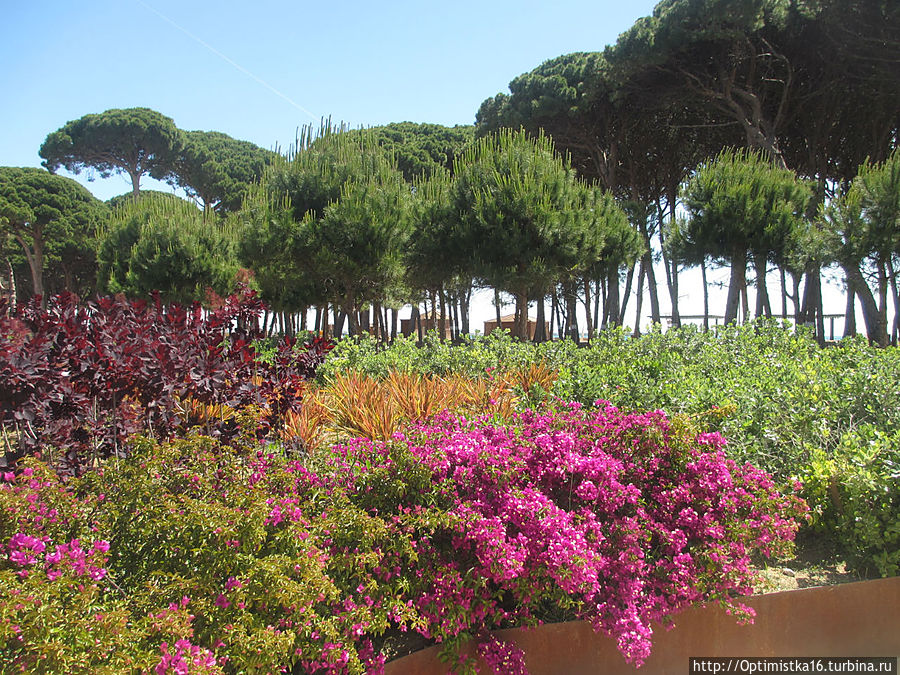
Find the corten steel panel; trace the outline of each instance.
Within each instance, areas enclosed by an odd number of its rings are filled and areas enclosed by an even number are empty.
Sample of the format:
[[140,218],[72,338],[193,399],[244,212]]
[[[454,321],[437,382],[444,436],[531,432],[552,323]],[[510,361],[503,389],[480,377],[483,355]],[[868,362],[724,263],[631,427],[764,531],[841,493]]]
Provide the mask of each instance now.
[[[718,607],[688,609],[675,617],[675,627],[669,630],[655,625],[652,654],[638,671],[625,663],[611,639],[594,634],[586,622],[549,624],[533,630],[514,629],[496,632],[498,636],[517,644],[525,651],[527,667],[532,675],[688,675],[689,657],[756,657],[760,656],[807,657],[900,656],[900,577],[805,589],[750,597],[744,601],[758,612],[753,625],[741,625]],[[445,675],[450,671],[437,659],[438,648],[434,647],[386,664],[385,675]],[[490,673],[482,664],[479,672]]]

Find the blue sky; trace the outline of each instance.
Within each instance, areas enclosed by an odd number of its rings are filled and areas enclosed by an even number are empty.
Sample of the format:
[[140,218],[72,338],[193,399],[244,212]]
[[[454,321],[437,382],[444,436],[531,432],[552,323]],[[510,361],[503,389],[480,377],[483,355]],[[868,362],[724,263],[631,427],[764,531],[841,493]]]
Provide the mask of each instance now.
[[[172,117],[180,128],[219,131],[267,148],[290,145],[298,127],[325,118],[366,126],[407,120],[451,125],[472,123],[482,100],[506,89],[510,80],[551,58],[568,52],[601,50],[654,6],[652,1],[558,0],[554,3],[501,0],[442,2],[403,1],[326,3],[273,0],[201,2],[169,0],[46,0],[5,3],[0,30],[0,89],[4,102],[0,109],[0,166],[40,166],[38,150],[46,135],[72,119],[111,108],[148,107]],[[84,174],[77,178],[102,200],[130,190],[123,176],[89,182]]]

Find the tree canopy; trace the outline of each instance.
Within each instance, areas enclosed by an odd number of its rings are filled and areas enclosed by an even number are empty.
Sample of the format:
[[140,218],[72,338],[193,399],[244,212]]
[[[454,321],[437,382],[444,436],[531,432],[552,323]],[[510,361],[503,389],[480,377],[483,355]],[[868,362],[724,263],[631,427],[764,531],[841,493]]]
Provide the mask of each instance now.
[[394,155],[399,169],[407,181],[411,182],[418,177],[431,175],[439,168],[451,170],[455,159],[460,156],[465,148],[474,139],[474,127],[470,125],[459,125],[451,127],[436,124],[404,122],[369,128],[366,132],[373,135],[376,142]]
[[[399,262],[406,239],[406,201],[410,191],[396,167],[394,155],[377,143],[374,134],[367,130],[352,131],[326,122],[317,131],[307,126],[288,157],[277,158],[265,171],[260,183],[253,188],[245,203],[240,249],[244,263],[265,280],[290,279],[308,294],[304,297],[290,296],[297,310],[325,299],[340,306],[349,319],[352,333],[358,331],[357,314],[363,304],[383,298],[389,284],[400,277]],[[288,297],[263,298],[284,307]],[[272,293],[278,293],[276,284],[265,283]]]
[[130,108],[126,109],[111,109],[99,114],[89,114],[65,124],[62,128],[49,134],[39,150],[39,154],[44,160],[43,165],[52,172],[62,166],[75,175],[86,169],[95,170],[104,178],[116,173],[125,173],[131,178],[133,194],[139,194],[141,177],[147,175],[163,181],[171,175],[182,144],[181,135],[172,119],[148,108]]
[[[30,269],[34,295],[45,296],[44,274],[47,263],[51,262],[62,267],[68,284],[75,286],[74,277],[77,271],[92,276],[94,239],[97,226],[105,217],[105,206],[85,188],[72,179],[54,175],[40,168],[0,167],[0,232],[13,239],[21,249]],[[71,287],[73,291],[82,289]]]
[[[462,248],[470,253],[474,274],[490,286],[512,293],[516,298],[518,320],[515,335],[526,337],[527,305],[530,296],[543,298],[549,287],[564,277],[586,270],[601,259],[605,244],[612,239],[611,232],[622,233],[621,225],[630,232],[625,215],[608,200],[599,199],[595,190],[579,182],[570,164],[557,154],[551,141],[545,136],[530,137],[523,131],[505,131],[479,139],[456,164],[452,204],[461,221]],[[620,261],[609,261],[617,270]]]
[[767,296],[765,287],[766,265],[776,254],[788,248],[789,241],[803,225],[810,190],[791,171],[778,167],[760,151],[726,149],[711,161],[703,163],[683,188],[684,204],[689,216],[679,234],[677,245],[684,251],[695,249],[712,258],[729,262],[732,274],[725,312],[725,323],[732,322],[736,317],[740,294],[746,284],[745,274],[748,258],[753,260],[757,272],[758,312],[763,311]]
[[185,304],[205,299],[208,290],[224,296],[232,290],[237,269],[232,243],[214,219],[208,218],[192,203],[181,199],[162,198],[157,195],[147,195],[124,203],[115,210],[110,225],[101,240],[98,252],[99,267],[98,279],[101,290],[110,293],[123,293],[130,297],[147,297],[157,290],[164,301]]
[[205,208],[213,209],[220,213],[232,212],[239,209],[250,184],[259,180],[266,165],[273,160],[275,153],[263,149],[249,142],[234,139],[224,133],[208,131],[185,131],[182,136],[183,142],[175,161],[169,180],[173,185],[183,188],[190,197],[195,199]]

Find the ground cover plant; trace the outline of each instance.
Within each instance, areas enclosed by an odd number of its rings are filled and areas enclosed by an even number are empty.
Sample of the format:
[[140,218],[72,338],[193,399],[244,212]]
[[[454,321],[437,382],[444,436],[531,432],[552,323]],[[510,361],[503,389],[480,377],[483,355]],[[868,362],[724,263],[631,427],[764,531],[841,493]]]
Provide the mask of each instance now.
[[408,428],[385,443],[358,438],[297,460],[257,443],[257,418],[245,410],[241,434],[230,442],[198,436],[166,442],[134,440],[127,459],[66,480],[35,458],[25,459],[17,473],[6,472],[0,492],[0,599],[0,647],[7,672],[264,672],[381,672],[383,640],[404,631],[447,644],[449,655],[464,638],[482,638],[484,659],[504,672],[522,657],[485,637],[488,629],[537,622],[548,612],[564,608],[613,636],[627,660],[639,664],[651,648],[650,620],[666,620],[693,602],[722,602],[743,612],[735,596],[750,591],[752,555],[785,553],[805,509],[797,498],[780,494],[764,472],[726,459],[720,435],[702,433],[659,412],[633,415],[603,403],[588,407],[568,403],[513,415],[467,419],[446,413]]

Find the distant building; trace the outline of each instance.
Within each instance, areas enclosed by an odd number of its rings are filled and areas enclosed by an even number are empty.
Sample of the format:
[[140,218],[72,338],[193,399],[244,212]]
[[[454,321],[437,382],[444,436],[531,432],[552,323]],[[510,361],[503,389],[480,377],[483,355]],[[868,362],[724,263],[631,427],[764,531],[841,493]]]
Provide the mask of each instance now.
[[[431,330],[437,330],[440,323],[440,315],[433,316],[431,312],[421,312],[418,318],[421,323],[423,334]],[[415,321],[411,318],[400,320],[400,331],[403,336],[418,336],[418,328]],[[451,340],[451,317],[445,316],[444,339]]]
[[[500,328],[508,330],[512,332],[514,328],[515,314],[509,314],[501,317],[501,321]],[[527,323],[527,333],[529,339],[533,339],[537,326],[537,320],[529,317]],[[497,322],[496,319],[484,322],[484,335],[488,334],[497,328]],[[550,332],[550,323],[545,321],[545,334],[549,340]]]

